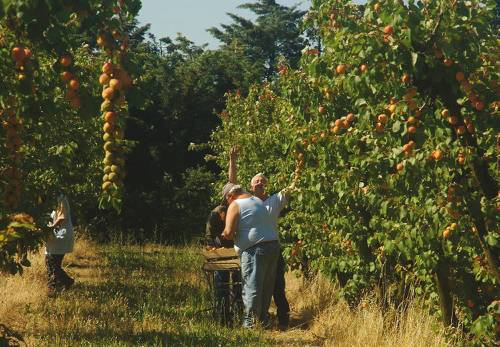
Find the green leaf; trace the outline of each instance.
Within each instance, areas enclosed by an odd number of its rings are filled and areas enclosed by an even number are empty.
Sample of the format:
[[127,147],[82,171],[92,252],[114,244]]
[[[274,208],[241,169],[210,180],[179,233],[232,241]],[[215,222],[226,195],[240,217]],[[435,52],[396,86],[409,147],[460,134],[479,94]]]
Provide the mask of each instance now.
[[396,133],[400,131],[401,129],[401,123],[400,121],[396,121],[396,123],[395,121],[392,127],[392,131]]

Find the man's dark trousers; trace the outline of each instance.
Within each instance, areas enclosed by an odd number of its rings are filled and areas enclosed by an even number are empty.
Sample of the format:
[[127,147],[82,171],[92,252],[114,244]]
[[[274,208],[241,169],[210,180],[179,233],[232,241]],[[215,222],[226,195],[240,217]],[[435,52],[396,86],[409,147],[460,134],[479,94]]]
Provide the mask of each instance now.
[[289,322],[289,314],[290,308],[285,293],[285,262],[281,251],[280,254],[277,266],[277,271],[275,285],[273,296],[274,301],[277,308],[277,313],[279,324],[282,325],[287,326]]

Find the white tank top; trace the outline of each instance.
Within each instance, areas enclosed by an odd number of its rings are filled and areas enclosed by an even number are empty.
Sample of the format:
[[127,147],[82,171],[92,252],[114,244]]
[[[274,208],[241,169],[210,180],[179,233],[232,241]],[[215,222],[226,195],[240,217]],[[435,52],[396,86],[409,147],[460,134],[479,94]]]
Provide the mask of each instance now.
[[262,242],[278,240],[278,236],[273,219],[270,215],[262,201],[258,198],[252,196],[251,198],[238,199],[234,202],[239,206],[240,212],[240,216],[237,230],[234,238],[235,250],[238,255],[241,255],[241,252],[257,244]]

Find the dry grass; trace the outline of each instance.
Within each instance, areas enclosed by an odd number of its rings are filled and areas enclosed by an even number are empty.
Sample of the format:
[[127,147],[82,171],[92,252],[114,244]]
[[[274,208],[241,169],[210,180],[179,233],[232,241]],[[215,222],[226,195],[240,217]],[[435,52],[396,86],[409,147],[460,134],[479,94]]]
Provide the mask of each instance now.
[[206,286],[200,267],[199,249],[195,247],[175,247],[152,245],[142,246],[97,246],[86,240],[78,240],[73,253],[67,255],[64,260],[65,269],[78,281],[72,290],[54,299],[47,298],[45,265],[42,251],[31,257],[32,265],[22,276],[0,276],[0,322],[21,333],[29,346],[70,345],[122,346],[127,345],[161,345],[165,343],[182,346],[350,346],[396,346],[400,347],[457,346],[463,343],[458,339],[445,338],[439,322],[415,302],[409,308],[406,315],[402,316],[393,311],[384,316],[377,305],[367,300],[354,310],[350,309],[344,301],[338,299],[337,288],[330,282],[320,277],[305,282],[293,274],[287,274],[287,295],[292,308],[291,327],[288,331],[246,331],[240,328],[226,328],[218,326],[209,315],[201,314],[208,305]]
[[379,307],[368,299],[364,300],[355,310],[351,310],[344,300],[338,300],[337,289],[334,284],[320,276],[304,283],[302,278],[298,278],[292,274],[287,275],[287,294],[292,306],[292,328],[285,333],[273,333],[272,337],[278,345],[312,346],[389,347],[395,346],[402,347],[453,346],[464,344],[458,336],[446,336],[439,321],[415,301],[410,304],[406,314],[401,314],[393,310],[388,312],[384,315]]
[[[46,269],[44,259],[44,249],[42,248],[38,253],[30,255],[31,266],[25,269],[22,275],[11,276],[9,275],[1,275],[0,280],[0,311],[1,323],[5,324],[16,330],[20,329],[23,330],[27,322],[26,315],[30,307],[34,307],[43,303],[48,297]],[[88,241],[82,239],[76,243],[74,252],[67,255],[64,260],[63,265],[68,273],[75,272],[72,268],[76,263],[80,267],[78,277],[90,278],[90,270],[85,268],[93,267],[93,263],[97,261],[97,256],[94,249]]]

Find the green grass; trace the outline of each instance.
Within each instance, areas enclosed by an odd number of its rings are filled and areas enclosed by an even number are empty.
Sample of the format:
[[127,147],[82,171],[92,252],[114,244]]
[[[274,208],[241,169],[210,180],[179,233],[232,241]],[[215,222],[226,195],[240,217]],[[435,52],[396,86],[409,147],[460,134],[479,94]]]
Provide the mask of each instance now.
[[210,311],[210,295],[201,267],[202,261],[198,248],[192,247],[179,248],[160,246],[125,246],[110,245],[98,247],[97,265],[90,271],[91,275],[84,279],[78,279],[78,261],[70,269],[79,283],[69,291],[36,307],[28,307],[25,312],[25,317],[29,317],[26,332],[28,345],[63,346],[242,346],[273,346],[271,342],[266,340],[262,331],[256,330],[251,331],[240,328],[227,328],[215,323]]

